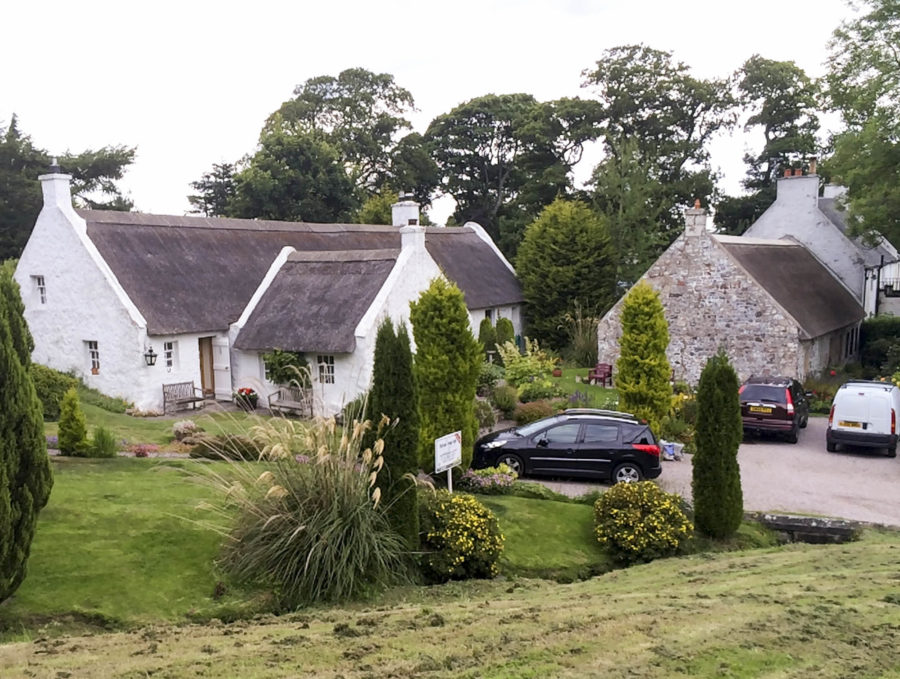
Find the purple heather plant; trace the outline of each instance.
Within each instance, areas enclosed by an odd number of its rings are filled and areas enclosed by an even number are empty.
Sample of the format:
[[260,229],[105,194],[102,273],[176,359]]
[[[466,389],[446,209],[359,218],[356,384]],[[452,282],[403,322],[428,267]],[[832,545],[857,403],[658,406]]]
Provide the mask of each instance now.
[[517,474],[506,465],[501,464],[498,468],[491,467],[478,470],[469,469],[463,474],[458,483],[458,488],[482,494],[507,494],[517,478]]

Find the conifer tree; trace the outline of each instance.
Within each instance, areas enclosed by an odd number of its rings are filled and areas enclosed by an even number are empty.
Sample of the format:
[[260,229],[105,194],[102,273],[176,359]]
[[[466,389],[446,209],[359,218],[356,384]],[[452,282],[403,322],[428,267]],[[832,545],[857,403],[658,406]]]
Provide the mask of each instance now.
[[33,342],[23,316],[24,308],[20,298],[18,286],[12,278],[12,266],[7,263],[0,268],[0,501],[0,603],[12,595],[25,578],[27,561],[40,509],[46,505],[52,486],[52,477],[43,430],[42,408],[32,381],[30,356]]
[[496,352],[497,334],[490,318],[483,318],[479,327],[479,333],[478,340],[483,347],[485,352]]
[[630,290],[623,302],[621,317],[622,331],[620,342],[620,355],[616,369],[615,382],[618,392],[620,409],[647,420],[657,434],[662,418],[669,413],[672,400],[671,369],[666,354],[669,341],[668,326],[658,294],[646,281],[641,281]]
[[392,526],[405,538],[410,549],[418,549],[419,514],[415,483],[407,474],[414,475],[418,469],[419,421],[418,402],[413,370],[413,360],[408,332],[404,323],[399,325],[396,334],[390,319],[386,319],[379,328],[376,338],[372,387],[369,395],[367,419],[376,422],[383,414],[396,423],[384,436],[385,447],[383,454],[386,470],[378,477],[387,479],[382,495],[382,503],[387,507]]
[[696,450],[693,457],[692,488],[696,527],[702,532],[715,538],[724,538],[733,535],[740,525],[743,515],[743,501],[739,466],[737,456],[742,434],[739,394],[739,380],[724,350],[720,351],[708,360],[701,374],[697,394]]
[[[496,340],[496,345],[502,346],[507,342],[515,342],[515,330],[511,320],[504,317],[499,317],[495,326]],[[502,365],[502,355],[497,351],[495,358],[496,362]]]
[[58,440],[59,450],[66,455],[73,455],[82,454],[87,438],[86,420],[81,407],[76,389],[72,387],[66,391],[61,403],[58,433]]
[[481,347],[470,330],[468,313],[462,293],[456,285],[437,277],[411,306],[410,316],[416,348],[414,368],[419,396],[421,422],[419,454],[419,464],[428,473],[434,470],[434,440],[457,430],[462,431],[462,469],[467,469],[471,463],[473,444],[479,428],[474,410],[477,381],[482,361]]

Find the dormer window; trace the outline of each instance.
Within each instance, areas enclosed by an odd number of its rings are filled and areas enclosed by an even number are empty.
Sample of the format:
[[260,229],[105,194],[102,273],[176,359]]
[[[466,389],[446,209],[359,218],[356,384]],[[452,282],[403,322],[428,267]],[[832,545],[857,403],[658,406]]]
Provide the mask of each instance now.
[[36,297],[42,305],[47,304],[47,293],[44,275],[35,275],[31,276],[34,293]]

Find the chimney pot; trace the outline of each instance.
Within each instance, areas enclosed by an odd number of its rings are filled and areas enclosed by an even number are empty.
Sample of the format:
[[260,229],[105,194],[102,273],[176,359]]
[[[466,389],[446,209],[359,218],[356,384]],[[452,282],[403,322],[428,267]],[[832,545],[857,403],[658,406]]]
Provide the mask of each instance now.
[[817,164],[816,158],[812,158],[809,163],[809,174],[816,174]]
[[791,168],[786,168],[784,171],[784,177],[790,177],[792,173],[792,172]]
[[802,168],[795,168],[793,172],[794,177],[802,176],[803,174]]

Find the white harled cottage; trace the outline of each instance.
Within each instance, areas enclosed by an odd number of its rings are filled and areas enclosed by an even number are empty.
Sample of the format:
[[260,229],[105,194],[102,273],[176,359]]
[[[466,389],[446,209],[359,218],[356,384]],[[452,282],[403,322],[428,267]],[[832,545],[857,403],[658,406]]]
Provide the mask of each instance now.
[[142,410],[163,411],[162,385],[191,381],[208,397],[229,400],[238,387],[252,387],[264,396],[275,387],[267,382],[261,355],[274,349],[302,352],[312,368],[315,406],[319,414],[332,414],[369,387],[376,331],[383,318],[409,322],[409,302],[417,298],[435,276],[444,275],[464,292],[474,333],[483,318],[510,318],[517,333],[521,333],[522,292],[511,266],[481,227],[473,222],[459,228],[418,226],[418,205],[403,199],[394,206],[394,226],[296,223],[81,210],[73,209],[69,176],[54,169],[40,177],[45,202],[14,275],[22,290],[26,318],[35,340],[34,361],[56,369],[73,372],[104,393],[124,397]]

